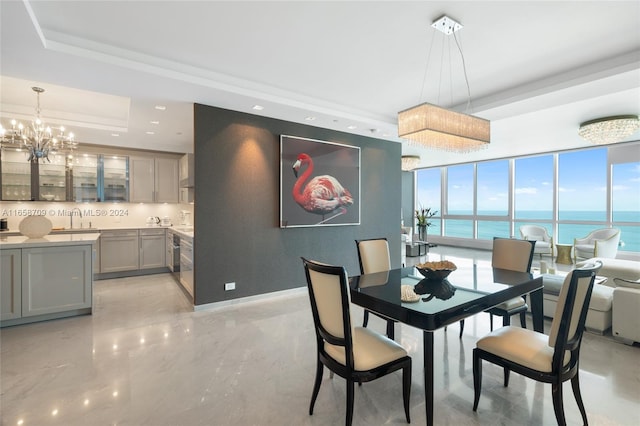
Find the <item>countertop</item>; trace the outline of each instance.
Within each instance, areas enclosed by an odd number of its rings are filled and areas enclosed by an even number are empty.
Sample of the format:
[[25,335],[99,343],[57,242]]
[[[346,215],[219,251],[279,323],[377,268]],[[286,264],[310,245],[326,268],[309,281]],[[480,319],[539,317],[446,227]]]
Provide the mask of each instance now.
[[194,236],[194,227],[180,226],[169,227],[168,229],[177,234],[183,237],[189,238],[193,240]]
[[[119,230],[130,230],[153,229],[166,229],[185,237],[193,239],[194,237],[194,230],[193,226],[174,226],[170,227],[162,226],[141,226],[137,227],[133,226],[124,226],[122,227],[111,227],[89,228],[78,228],[52,229],[51,233],[47,237],[54,235],[66,235],[84,233],[98,233],[102,231]],[[17,231],[10,230],[6,231],[0,232],[0,238],[12,236],[23,236]]]
[[49,234],[41,238],[31,239],[23,235],[0,235],[0,249],[24,248],[47,247],[71,245],[78,245],[95,244],[101,235],[96,232],[94,233]]

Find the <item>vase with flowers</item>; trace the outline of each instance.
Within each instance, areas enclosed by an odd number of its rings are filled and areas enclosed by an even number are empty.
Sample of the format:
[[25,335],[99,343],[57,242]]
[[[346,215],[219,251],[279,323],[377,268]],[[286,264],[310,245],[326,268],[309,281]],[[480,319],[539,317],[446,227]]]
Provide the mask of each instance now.
[[421,207],[415,210],[415,217],[417,221],[418,235],[419,241],[427,242],[427,228],[432,225],[432,222],[429,220],[437,214],[437,211],[433,210],[432,212],[431,208],[425,208]]

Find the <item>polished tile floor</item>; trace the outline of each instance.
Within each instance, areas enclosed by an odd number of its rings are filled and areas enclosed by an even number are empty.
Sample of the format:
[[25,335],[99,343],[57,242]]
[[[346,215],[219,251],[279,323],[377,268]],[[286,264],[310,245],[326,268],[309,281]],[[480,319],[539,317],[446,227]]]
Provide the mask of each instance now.
[[[1,329],[0,412],[2,425],[187,425],[336,425],[344,423],[345,401],[344,380],[325,375],[313,416],[307,415],[315,364],[315,342],[308,297],[304,291],[265,301],[241,304],[212,311],[192,311],[181,290],[168,274],[95,282],[93,315]],[[483,390],[478,413],[472,412],[473,388],[471,353],[477,338],[489,332],[488,315],[482,314],[467,320],[463,339],[458,339],[458,325],[436,332],[435,423],[441,425],[555,425],[550,387],[513,374],[508,389],[501,385],[502,371],[485,364]],[[640,347],[625,346],[608,337],[587,333],[583,341],[581,364],[581,387],[591,425],[640,425]],[[402,405],[400,372],[356,388],[354,419],[355,425],[405,424]],[[422,365],[422,332],[406,326],[397,326],[397,340],[409,351],[414,363],[411,402],[412,424],[425,423]],[[569,385],[564,386],[567,423],[580,424],[580,416]],[[458,253],[460,249],[433,248],[430,257],[437,259],[439,253]],[[372,317],[370,326],[382,332],[384,323]],[[353,308],[354,320],[360,323],[363,311]],[[488,259],[488,252],[477,252],[478,258]]]

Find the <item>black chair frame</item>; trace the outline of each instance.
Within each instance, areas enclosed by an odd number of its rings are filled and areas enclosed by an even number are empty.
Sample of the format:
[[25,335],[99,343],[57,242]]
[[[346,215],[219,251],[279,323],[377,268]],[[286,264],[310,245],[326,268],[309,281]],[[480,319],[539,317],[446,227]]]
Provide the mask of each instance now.
[[[588,424],[586,413],[581,395],[579,384],[579,356],[582,337],[596,272],[603,265],[599,263],[594,267],[574,270],[570,281],[564,308],[554,348],[551,372],[542,372],[518,364],[477,348],[473,350],[474,403],[472,411],[477,411],[481,391],[482,379],[482,363],[483,359],[504,368],[504,386],[507,387],[509,382],[509,373],[512,371],[540,382],[552,384],[552,397],[555,415],[558,425],[566,425],[563,403],[562,390],[562,383],[571,379],[572,389],[582,417],[584,424]],[[579,278],[591,277],[583,306],[577,308],[575,304]],[[568,339],[570,320],[575,308],[581,309],[576,332],[572,339]],[[565,366],[563,362],[565,351],[570,351],[570,360]]]
[[[364,309],[363,327],[367,327],[369,319],[369,314],[371,313],[385,320],[386,320],[386,334],[390,339],[394,340],[395,334],[395,325],[396,321],[377,313]],[[355,240],[357,248],[359,264],[361,274],[365,273],[364,271],[362,259],[359,246],[361,242],[380,240],[388,241],[386,238],[373,238],[369,239]]]
[[[378,367],[372,370],[362,371],[355,370],[354,361],[348,293],[349,289],[346,279],[346,272],[343,267],[321,264],[302,258],[305,270],[316,333],[317,349],[317,364],[316,375],[309,410],[309,415],[313,414],[314,407],[320,388],[325,366],[331,371],[346,379],[347,385],[347,404],[345,424],[348,426],[352,424],[354,399],[355,383],[368,382],[398,370],[403,369],[403,394],[404,408],[407,422],[410,423],[409,403],[410,397],[412,363],[410,357],[406,356]],[[323,327],[320,321],[316,300],[311,281],[309,270],[325,274],[338,275],[340,279],[342,311],[344,328],[344,338],[334,336]],[[324,349],[324,342],[345,348],[346,366],[331,357]]]

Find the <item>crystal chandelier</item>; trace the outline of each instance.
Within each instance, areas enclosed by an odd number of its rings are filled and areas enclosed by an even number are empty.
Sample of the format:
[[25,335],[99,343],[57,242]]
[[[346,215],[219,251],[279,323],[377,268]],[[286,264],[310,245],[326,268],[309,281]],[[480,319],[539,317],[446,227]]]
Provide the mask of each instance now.
[[420,156],[414,155],[403,155],[401,158],[402,164],[401,162],[401,167],[403,171],[411,171],[417,167],[420,161]]
[[[490,141],[490,121],[470,115],[457,112],[428,103],[422,103],[398,113],[398,133],[400,137],[407,139],[413,144],[417,146],[461,153],[473,151],[487,147]],[[433,22],[432,27],[448,36],[452,33],[462,57],[465,79],[469,93],[468,100],[469,106],[471,97],[462,51],[455,35],[456,31],[462,29],[462,25],[449,17],[444,16]]]
[[64,127],[53,128],[45,124],[40,117],[41,112],[40,105],[40,96],[45,90],[39,87],[31,87],[36,94],[37,99],[36,116],[28,127],[15,120],[11,120],[11,129],[5,129],[0,123],[0,142],[3,144],[10,144],[22,149],[27,149],[29,153],[28,162],[37,162],[41,159],[45,159],[50,162],[48,156],[50,152],[55,153],[61,151],[71,151],[77,147],[77,142],[75,142],[73,133],[66,134]]
[[578,133],[583,139],[595,144],[607,144],[619,142],[630,136],[640,128],[640,118],[636,115],[622,115],[602,118],[591,120],[581,123]]

